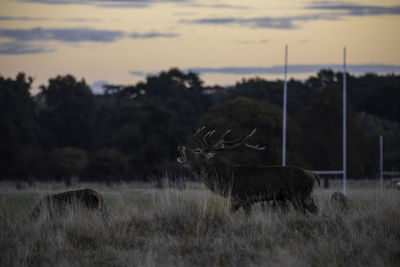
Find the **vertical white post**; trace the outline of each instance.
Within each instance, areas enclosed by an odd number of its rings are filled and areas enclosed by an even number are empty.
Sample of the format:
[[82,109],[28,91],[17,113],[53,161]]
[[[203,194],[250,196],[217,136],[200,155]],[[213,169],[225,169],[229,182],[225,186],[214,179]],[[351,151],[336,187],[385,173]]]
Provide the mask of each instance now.
[[380,157],[379,167],[380,169],[380,185],[382,190],[383,186],[383,137],[382,134],[379,138],[380,150],[379,149]]
[[346,177],[347,173],[346,158],[346,151],[347,147],[346,140],[346,85],[346,47],[344,47],[343,54],[343,194],[346,195]]
[[287,106],[287,71],[288,51],[288,47],[289,46],[285,45],[285,57],[284,74],[284,78],[283,107],[283,129],[282,148],[282,166],[286,166],[286,126]]

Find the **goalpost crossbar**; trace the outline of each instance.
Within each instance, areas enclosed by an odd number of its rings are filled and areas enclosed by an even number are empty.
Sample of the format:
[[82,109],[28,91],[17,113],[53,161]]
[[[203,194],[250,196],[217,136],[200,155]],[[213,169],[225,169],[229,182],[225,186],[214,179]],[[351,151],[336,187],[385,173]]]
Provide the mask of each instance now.
[[400,176],[400,172],[394,171],[383,171],[382,174],[386,176]]
[[314,173],[324,175],[334,175],[338,174],[342,175],[344,174],[344,170],[331,170],[329,171],[313,171]]

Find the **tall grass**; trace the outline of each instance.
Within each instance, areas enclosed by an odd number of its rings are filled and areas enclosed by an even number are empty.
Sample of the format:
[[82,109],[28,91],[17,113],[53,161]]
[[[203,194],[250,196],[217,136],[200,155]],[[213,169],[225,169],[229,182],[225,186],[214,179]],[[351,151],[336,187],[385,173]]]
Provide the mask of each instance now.
[[[330,208],[329,197],[335,190],[316,189],[315,196],[320,212],[317,216],[297,214],[294,210],[284,214],[274,210],[261,211],[260,207],[256,207],[252,215],[246,219],[242,211],[233,214],[229,213],[228,201],[195,184],[183,190],[151,188],[147,185],[124,184],[110,188],[88,185],[103,195],[109,207],[109,217],[105,220],[100,213],[89,211],[77,204],[70,208],[65,216],[50,219],[46,212],[35,222],[24,219],[42,196],[53,191],[51,185],[40,185],[35,189],[19,192],[2,183],[0,189],[0,266],[212,266],[400,266],[400,192],[393,190],[380,191],[373,185],[354,184],[348,191],[350,211],[343,215]],[[56,188],[58,192],[64,189]]]

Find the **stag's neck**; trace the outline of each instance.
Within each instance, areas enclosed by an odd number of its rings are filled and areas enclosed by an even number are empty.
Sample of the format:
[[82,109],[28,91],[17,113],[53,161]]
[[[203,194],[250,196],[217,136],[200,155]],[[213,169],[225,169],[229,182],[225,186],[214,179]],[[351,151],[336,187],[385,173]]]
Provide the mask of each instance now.
[[217,159],[211,159],[202,169],[200,177],[202,181],[210,190],[221,195],[225,195],[229,192],[225,192],[227,185],[231,183],[231,179],[232,175],[231,174],[232,166],[221,160]]

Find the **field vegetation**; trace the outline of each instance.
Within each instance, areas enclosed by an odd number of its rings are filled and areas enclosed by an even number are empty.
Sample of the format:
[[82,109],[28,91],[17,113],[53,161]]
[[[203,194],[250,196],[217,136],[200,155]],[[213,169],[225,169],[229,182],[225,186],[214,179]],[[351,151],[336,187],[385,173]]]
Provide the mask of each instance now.
[[93,188],[105,197],[109,215],[105,219],[98,212],[91,212],[74,204],[64,217],[55,217],[51,220],[46,212],[34,223],[26,217],[44,195],[70,190],[60,183],[43,183],[18,191],[14,183],[0,182],[0,266],[7,266],[400,266],[400,191],[393,189],[380,189],[375,181],[358,181],[349,183],[347,196],[350,202],[350,210],[345,214],[331,209],[330,197],[334,191],[341,191],[341,184],[333,182],[330,189],[317,188],[313,195],[320,210],[317,216],[308,214],[304,215],[291,211],[285,214],[271,208],[263,212],[260,206],[253,207],[253,214],[246,218],[242,210],[230,215],[228,201],[212,193],[199,183],[188,183],[185,189],[168,188],[158,189],[147,183],[130,183],[114,184],[109,187],[102,184],[82,184],[79,188]]

